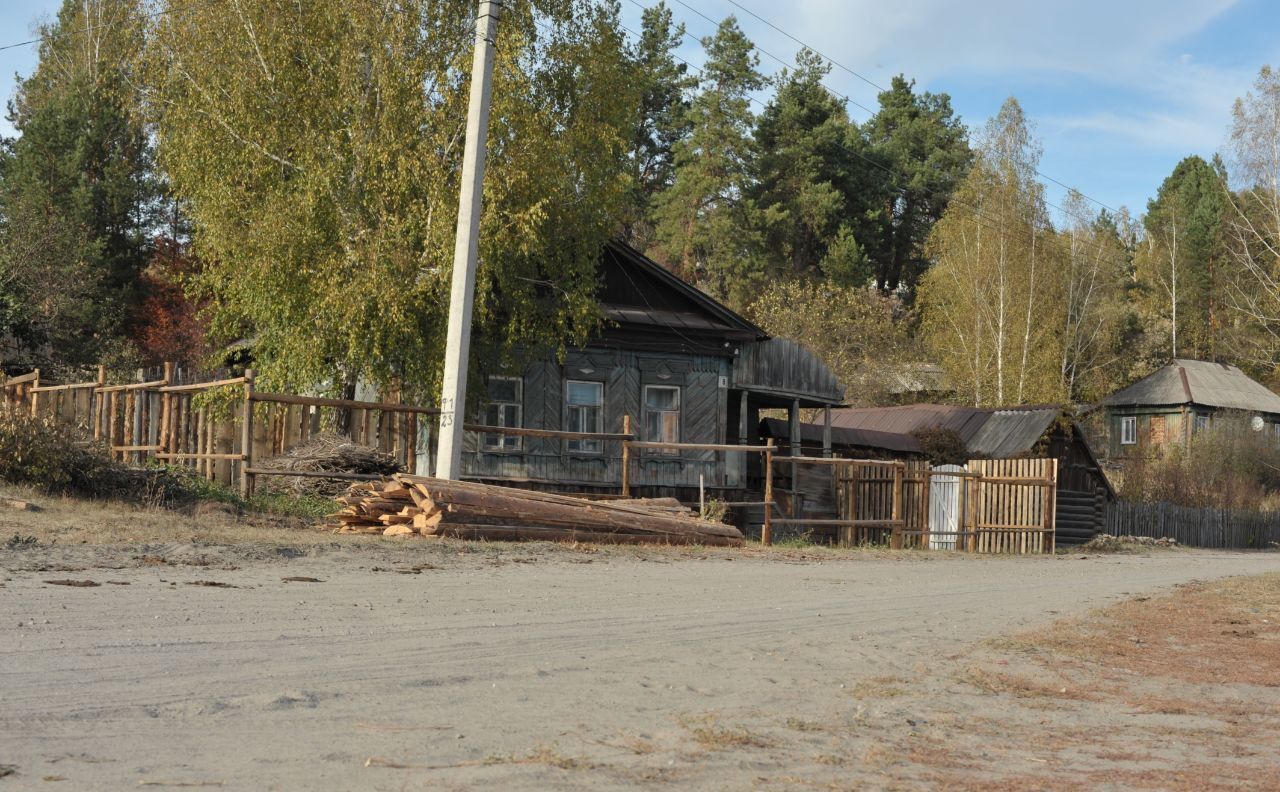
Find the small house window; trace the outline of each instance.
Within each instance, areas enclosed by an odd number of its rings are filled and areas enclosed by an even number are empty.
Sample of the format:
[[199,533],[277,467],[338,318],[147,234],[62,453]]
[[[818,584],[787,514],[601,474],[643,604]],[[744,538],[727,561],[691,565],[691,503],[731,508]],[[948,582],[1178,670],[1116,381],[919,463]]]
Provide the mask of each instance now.
[[[516,428],[522,427],[522,379],[517,377],[490,377],[487,384],[489,401],[486,409],[485,424],[493,427]],[[522,446],[522,438],[518,436],[487,433],[483,436],[484,450],[509,451],[519,451]]]
[[[680,443],[680,388],[675,386],[645,385],[644,390],[644,439],[651,442]],[[678,454],[678,449],[656,449],[654,453],[665,454]]]
[[1125,416],[1120,418],[1120,441],[1122,445],[1132,445],[1137,443],[1137,420],[1136,416]]
[[[566,416],[565,427],[568,432],[597,433],[602,432],[603,416],[603,392],[604,388],[603,383],[568,380],[566,384]],[[567,451],[574,452],[598,454],[602,452],[602,441],[595,439],[569,439],[566,444]]]
[[1280,422],[1272,423],[1273,436],[1276,441],[1280,442]]
[[1197,433],[1202,432],[1208,429],[1210,424],[1210,416],[1206,414],[1196,414],[1194,418],[1194,431]]

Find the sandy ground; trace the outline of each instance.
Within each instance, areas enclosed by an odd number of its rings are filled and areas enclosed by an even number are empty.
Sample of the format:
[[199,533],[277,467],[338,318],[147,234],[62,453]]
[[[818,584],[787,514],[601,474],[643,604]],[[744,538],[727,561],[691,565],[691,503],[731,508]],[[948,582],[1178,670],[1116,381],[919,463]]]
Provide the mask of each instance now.
[[[1040,646],[1001,637],[1049,628],[1062,618],[1192,581],[1280,571],[1280,555],[1183,551],[1137,555],[1000,558],[941,554],[717,552],[467,545],[424,541],[349,543],[306,534],[306,541],[226,545],[167,543],[0,546],[0,718],[0,790],[124,788],[320,789],[899,788],[1068,788],[1078,781],[1099,788],[1133,788],[1140,776],[1105,775],[1113,767],[1171,772],[1205,763],[1237,762],[1217,780],[1157,773],[1157,788],[1278,788],[1280,761],[1280,655],[1260,655],[1264,676],[1245,680],[1173,680],[1161,689],[1194,703],[1149,713],[1123,696],[1076,695],[1105,671],[1135,691],[1145,677],[1113,659],[1061,662]],[[1207,715],[1194,710],[1206,691],[1225,684],[1251,707]],[[1267,604],[1229,628],[1276,648]],[[1112,746],[1112,755],[1080,748],[1096,742]],[[81,588],[48,582],[69,580],[99,583]]]

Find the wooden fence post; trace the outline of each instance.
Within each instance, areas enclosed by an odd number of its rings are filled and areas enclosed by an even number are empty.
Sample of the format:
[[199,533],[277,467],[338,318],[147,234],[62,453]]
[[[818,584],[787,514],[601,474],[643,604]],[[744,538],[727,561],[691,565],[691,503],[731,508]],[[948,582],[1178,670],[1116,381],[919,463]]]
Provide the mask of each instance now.
[[97,369],[97,386],[91,393],[91,411],[94,421],[94,430],[93,434],[96,441],[101,439],[103,432],[105,405],[105,401],[99,389],[105,386],[106,380],[106,370],[104,365],[99,365]]
[[34,373],[35,377],[27,387],[31,399],[30,408],[32,418],[37,418],[38,414],[39,392],[33,389],[40,387],[40,368],[35,368]]
[[1051,458],[1051,464],[1046,466],[1047,480],[1044,498],[1044,520],[1047,542],[1047,552],[1052,555],[1056,549],[1056,491],[1058,458]]
[[903,529],[902,518],[903,496],[903,484],[905,463],[899,462],[893,467],[893,486],[891,512],[891,519],[893,523],[891,531],[891,549],[903,549]]
[[969,479],[969,530],[965,548],[970,552],[976,551],[980,518],[979,511],[980,473]]
[[[630,439],[622,440],[621,457],[621,496],[630,498]],[[622,426],[623,434],[632,435],[631,418],[629,414],[624,414]]]
[[240,483],[241,496],[246,499],[252,496],[254,488],[254,478],[250,470],[253,464],[253,403],[252,399],[255,373],[253,369],[246,369],[244,373],[244,397],[242,407]]
[[762,453],[765,468],[764,495],[764,511],[761,540],[763,546],[768,546],[772,545],[772,530],[773,484],[773,453],[774,439],[769,437],[766,442],[767,449]]
[[[161,416],[158,439],[157,443],[162,453],[169,453],[170,428],[173,396],[169,391],[162,392]],[[174,367],[174,362],[165,362],[163,374],[164,386],[173,385]]]

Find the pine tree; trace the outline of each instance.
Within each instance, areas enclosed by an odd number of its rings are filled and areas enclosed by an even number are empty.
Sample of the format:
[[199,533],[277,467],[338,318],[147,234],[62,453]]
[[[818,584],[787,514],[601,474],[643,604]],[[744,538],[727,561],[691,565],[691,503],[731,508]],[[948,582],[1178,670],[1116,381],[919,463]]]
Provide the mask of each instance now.
[[1197,155],[1184,158],[1160,187],[1143,220],[1146,238],[1137,258],[1137,275],[1140,286],[1140,311],[1146,320],[1155,362],[1171,356],[1211,359],[1217,356],[1225,257],[1222,230],[1227,204],[1223,186],[1225,174]]
[[662,2],[643,11],[639,40],[630,46],[627,54],[634,83],[640,86],[640,111],[630,153],[635,189],[634,206],[624,228],[624,237],[632,244],[642,249],[649,248],[653,242],[653,230],[649,220],[655,195],[671,186],[674,176],[674,146],[687,136],[690,128],[689,103],[686,94],[696,83],[683,62],[677,62],[674,53],[684,37],[684,27],[674,23],[671,10]]
[[19,80],[8,116],[20,136],[6,145],[0,190],[0,302],[8,307],[0,333],[15,339],[18,349],[10,352],[32,362],[89,363],[122,334],[128,313],[141,297],[137,277],[149,257],[148,230],[157,192],[151,170],[151,153],[146,131],[137,119],[134,63],[142,42],[141,5],[131,0],[65,0],[55,22],[41,30],[40,61],[32,76]]
[[851,222],[860,198],[855,173],[864,167],[848,148],[852,130],[843,101],[831,94],[821,83],[831,68],[822,57],[806,49],[798,53],[796,71],[785,71],[778,77],[776,94],[759,117],[754,136],[759,153],[752,195],[763,221],[766,255],[772,269],[793,275],[820,275],[853,285],[865,285],[870,274]]
[[887,165],[892,175],[874,171],[869,174],[874,177],[879,201],[876,233],[865,240],[867,251],[874,265],[876,284],[885,291],[903,290],[909,299],[914,295],[915,285],[930,263],[924,248],[933,226],[943,217],[951,197],[973,162],[966,128],[954,113],[947,94],[915,93],[914,83],[901,76],[894,76],[889,90],[879,94],[879,111],[863,126],[871,155]]
[[752,45],[731,16],[720,24],[715,35],[702,41],[707,54],[698,91],[689,107],[690,134],[674,146],[675,173],[672,185],[655,198],[653,213],[658,254],[680,277],[697,282],[722,297],[741,303],[762,275],[755,232],[755,210],[749,198],[755,152],[752,137],[754,116],[750,109],[751,93],[764,86]]

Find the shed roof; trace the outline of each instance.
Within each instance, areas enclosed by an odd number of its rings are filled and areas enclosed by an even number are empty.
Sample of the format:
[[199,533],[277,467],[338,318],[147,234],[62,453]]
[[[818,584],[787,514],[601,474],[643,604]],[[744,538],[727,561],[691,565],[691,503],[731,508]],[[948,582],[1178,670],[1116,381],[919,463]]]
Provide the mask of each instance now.
[[[885,448],[889,450],[909,450],[912,444],[917,450],[920,446],[911,432],[939,427],[955,431],[971,453],[992,458],[1004,458],[1026,453],[1031,450],[1063,412],[1063,408],[1056,405],[1025,406],[996,409],[930,404],[916,404],[893,407],[842,409],[832,410],[833,442],[839,444],[843,442],[837,430],[854,430],[864,433],[864,439],[880,442],[852,442],[848,444]],[[885,439],[890,437],[898,438],[892,445]]]
[[[906,434],[860,429],[843,428],[832,426],[832,443],[839,446],[884,450],[912,454],[919,454],[923,451],[918,440],[910,434]],[[768,418],[763,421],[764,436],[778,438],[785,438],[789,436],[789,423],[784,419]],[[819,424],[801,423],[801,439],[803,444],[821,445],[823,438],[823,426]]]
[[836,427],[902,434],[908,434],[917,430],[939,427],[951,429],[957,432],[967,445],[978,432],[987,418],[987,411],[974,408],[932,404],[913,404],[893,407],[836,409],[832,411],[832,426]]
[[1104,399],[1104,406],[1159,406],[1196,405],[1224,409],[1235,409],[1280,415],[1280,396],[1246,375],[1237,367],[1225,364],[1187,359],[1174,359],[1171,363]]
[[981,427],[971,440],[966,442],[970,453],[997,459],[1019,455],[1031,450],[1062,412],[1060,407],[1033,407],[1027,408],[997,410],[990,412]]

